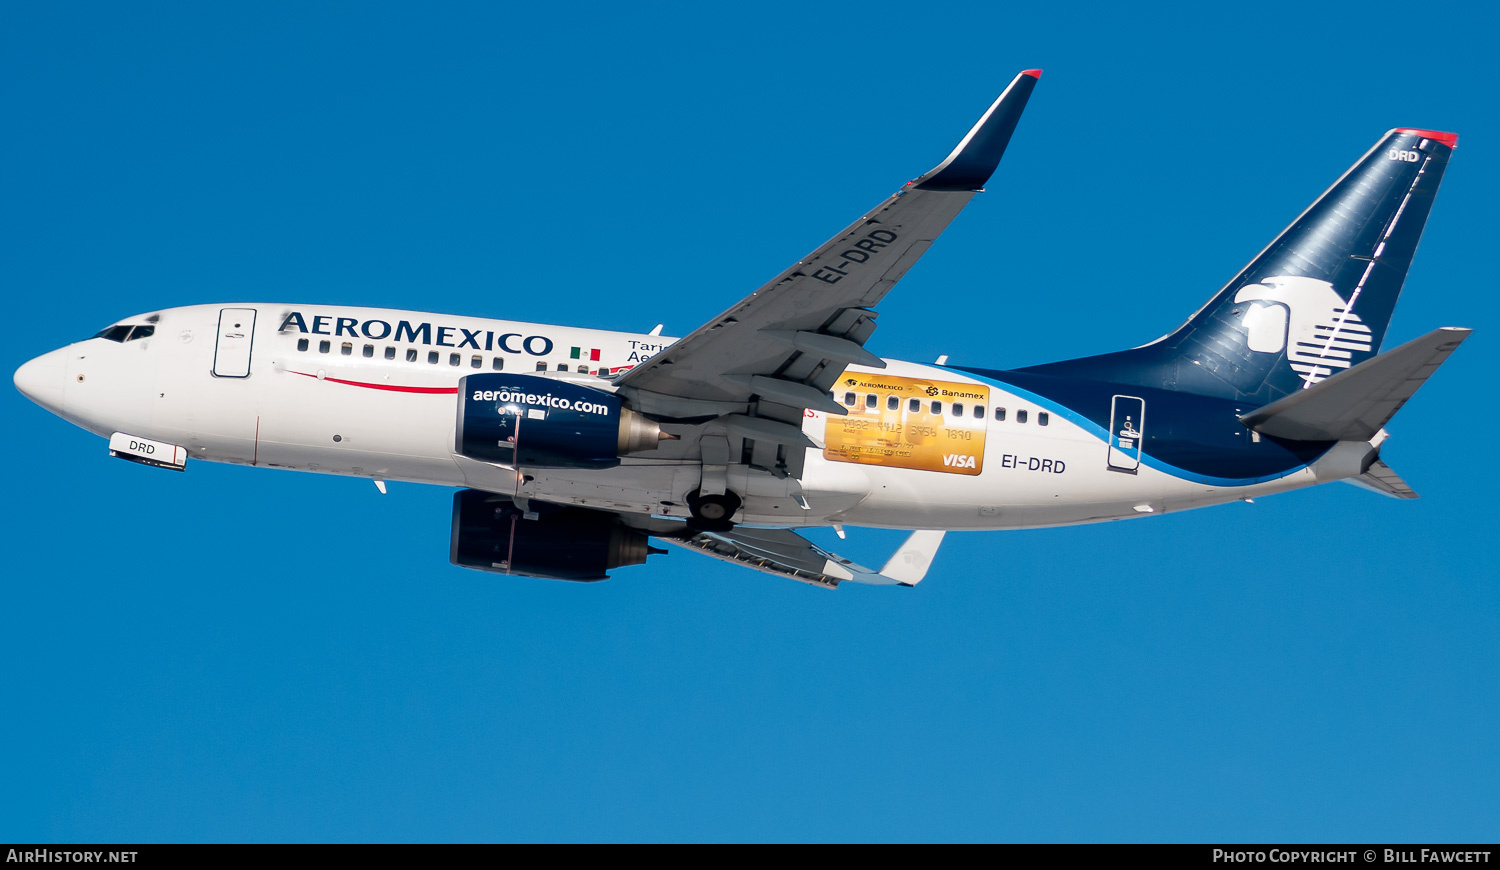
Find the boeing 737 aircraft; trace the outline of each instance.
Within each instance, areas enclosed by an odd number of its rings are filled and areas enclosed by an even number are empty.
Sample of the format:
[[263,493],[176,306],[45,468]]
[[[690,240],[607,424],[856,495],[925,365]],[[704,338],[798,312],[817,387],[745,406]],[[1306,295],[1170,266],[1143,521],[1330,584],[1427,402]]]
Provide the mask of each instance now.
[[[833,588],[842,581],[913,586],[924,577],[946,530],[1022,529],[1139,517],[1247,499],[1340,479],[1401,499],[1416,495],[1380,458],[1388,421],[1470,332],[1445,327],[1380,353],[1390,319],[1457,136],[1428,130],[1392,129],[1184,324],[1153,342],[1129,350],[1013,370],[886,360],[867,349],[880,302],[995,172],[1041,72],[1018,74],[947,158],[729,309],[681,339],[417,312],[308,304],[230,303],[171,308],[131,317],[23,365],[13,376],[18,390],[56,415],[108,439],[111,456],[182,471],[190,459],[363,477],[454,486],[451,562],[480,570],[571,580],[598,580],[612,569],[646,562],[652,539],[812,584]],[[796,529],[848,525],[917,530],[880,570],[866,568],[814,545]]]

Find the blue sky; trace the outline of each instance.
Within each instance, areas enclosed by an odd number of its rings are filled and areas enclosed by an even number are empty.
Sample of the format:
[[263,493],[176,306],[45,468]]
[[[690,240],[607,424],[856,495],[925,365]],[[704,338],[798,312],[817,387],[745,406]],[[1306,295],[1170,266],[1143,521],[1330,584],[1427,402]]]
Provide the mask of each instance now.
[[[812,4],[515,7],[498,4],[46,4],[0,8],[0,270],[14,311],[4,354],[9,368],[126,315],[166,306],[244,299],[362,304],[686,334],[942,157],[1018,69],[1046,70],[997,177],[886,301],[872,347],[882,355],[1006,368],[1136,345],[1177,326],[1390,126],[1428,127],[1462,134],[1389,334],[1388,346],[1444,324],[1478,331],[1395,421],[1384,456],[1425,498],[1402,504],[1342,484],[1144,521],[1032,532],[952,535],[919,588],[815,590],[676,551],[592,586],[492,577],[446,564],[450,491],[398,483],[382,498],[368,482],[199,464],[178,476],[107,459],[104,443],[4,391],[11,452],[0,603],[0,840],[1486,840],[1500,836],[1500,607],[1494,527],[1495,313],[1497,13],[1478,4],[1113,5],[1099,8]],[[878,565],[900,537],[855,529],[841,549]]]

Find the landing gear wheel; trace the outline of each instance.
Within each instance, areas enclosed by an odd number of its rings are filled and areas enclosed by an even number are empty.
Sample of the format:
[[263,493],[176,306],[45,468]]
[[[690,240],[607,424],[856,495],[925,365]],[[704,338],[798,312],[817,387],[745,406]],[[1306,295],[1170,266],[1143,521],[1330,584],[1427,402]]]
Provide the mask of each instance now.
[[702,531],[721,532],[730,530],[733,526],[731,519],[741,506],[741,499],[732,492],[716,495],[703,495],[696,490],[686,496],[687,503],[692,515],[689,525]]

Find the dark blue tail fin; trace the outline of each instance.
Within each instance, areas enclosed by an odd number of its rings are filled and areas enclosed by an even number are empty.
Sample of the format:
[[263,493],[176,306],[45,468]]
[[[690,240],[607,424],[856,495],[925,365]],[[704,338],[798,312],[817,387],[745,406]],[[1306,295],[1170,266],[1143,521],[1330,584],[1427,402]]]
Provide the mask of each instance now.
[[1029,368],[1022,371],[1164,388],[1264,404],[1301,389],[1373,356],[1380,347],[1457,136],[1430,131],[1397,128],[1386,135],[1188,321],[1172,333],[1151,344],[1131,350]]

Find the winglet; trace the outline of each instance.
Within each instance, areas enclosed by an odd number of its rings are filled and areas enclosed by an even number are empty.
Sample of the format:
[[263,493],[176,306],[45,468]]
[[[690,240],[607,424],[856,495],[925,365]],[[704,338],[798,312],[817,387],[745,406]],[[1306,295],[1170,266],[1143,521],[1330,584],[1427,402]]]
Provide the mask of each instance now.
[[932,170],[912,182],[911,186],[926,190],[971,191],[981,189],[996,169],[1041,73],[1038,68],[1019,73],[946,159]]
[[879,573],[903,586],[914,586],[924,578],[945,535],[945,531],[929,530],[920,530],[912,533],[898,551],[884,564]]

